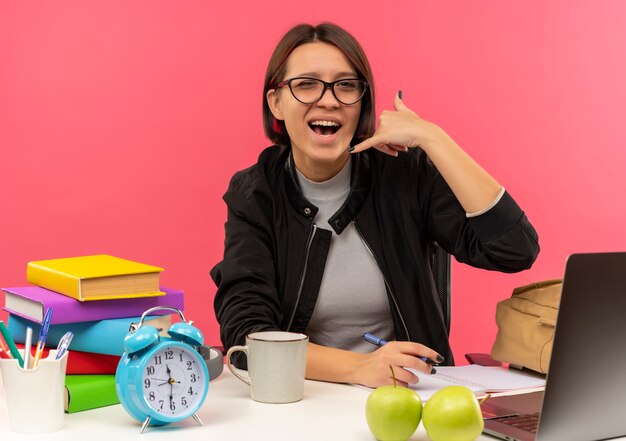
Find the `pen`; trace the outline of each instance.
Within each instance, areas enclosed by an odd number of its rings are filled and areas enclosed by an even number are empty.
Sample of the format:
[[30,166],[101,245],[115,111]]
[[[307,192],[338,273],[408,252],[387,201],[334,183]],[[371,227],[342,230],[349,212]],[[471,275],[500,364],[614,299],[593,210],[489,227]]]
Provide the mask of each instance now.
[[32,329],[31,327],[27,327],[26,332],[24,350],[24,369],[30,369],[31,361],[31,356],[32,334]]
[[13,358],[17,359],[20,367],[23,367],[23,359],[17,348],[13,339],[10,334],[8,329],[2,320],[0,320],[0,332],[5,341],[7,346],[8,346],[9,352]]
[[63,356],[68,349],[74,335],[71,331],[69,331],[65,333],[61,339],[57,348],[57,353],[55,359],[58,360]]
[[[368,342],[375,345],[379,346],[383,346],[389,342],[368,332],[367,332],[363,334],[363,339]],[[437,365],[438,363],[426,357],[418,356],[416,357],[422,360],[422,361],[432,365]]]
[[40,359],[41,358],[51,321],[52,313],[52,309],[48,308],[45,314],[37,344],[36,350],[32,365],[33,369],[37,367]]

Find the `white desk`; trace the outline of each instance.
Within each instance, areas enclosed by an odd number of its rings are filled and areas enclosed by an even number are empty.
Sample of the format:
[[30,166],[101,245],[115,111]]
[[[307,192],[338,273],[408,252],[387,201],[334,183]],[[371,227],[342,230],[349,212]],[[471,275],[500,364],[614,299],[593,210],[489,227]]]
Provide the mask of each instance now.
[[[118,405],[65,415],[65,429],[49,434],[18,434],[9,431],[5,406],[4,391],[0,383],[0,441],[120,441],[130,439],[146,441],[179,439],[208,441],[251,440],[293,441],[348,440],[375,441],[370,433],[365,418],[365,404],[369,391],[352,386],[312,381],[306,381],[304,400],[289,404],[262,404],[250,400],[248,386],[239,381],[226,368],[224,373],[210,385],[207,399],[198,414],[205,424],[199,427],[191,418],[182,422],[166,426],[147,428],[143,435],[139,433],[141,424],[133,419]],[[422,424],[412,437],[412,441],[428,441]],[[492,437],[484,435],[478,439],[494,441]]]

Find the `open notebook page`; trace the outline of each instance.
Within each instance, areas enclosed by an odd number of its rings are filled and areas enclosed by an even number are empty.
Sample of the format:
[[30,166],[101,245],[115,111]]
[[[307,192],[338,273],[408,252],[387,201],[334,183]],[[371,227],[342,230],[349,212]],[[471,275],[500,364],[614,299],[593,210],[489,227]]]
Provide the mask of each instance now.
[[538,388],[545,386],[545,377],[524,371],[499,367],[490,367],[475,365],[449,367],[438,365],[436,374],[430,375],[411,370],[419,376],[419,382],[410,387],[416,390],[424,402],[436,392],[446,386],[455,385],[466,386],[478,395],[488,392],[497,392],[524,389]]

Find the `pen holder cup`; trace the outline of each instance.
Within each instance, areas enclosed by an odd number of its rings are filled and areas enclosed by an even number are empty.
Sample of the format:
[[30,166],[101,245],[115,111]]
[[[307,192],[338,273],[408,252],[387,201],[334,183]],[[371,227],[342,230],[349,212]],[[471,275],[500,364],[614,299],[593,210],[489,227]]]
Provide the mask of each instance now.
[[20,367],[16,359],[0,359],[0,366],[5,393],[9,427],[10,431],[25,433],[42,433],[60,430],[64,424],[64,393],[66,365],[69,352],[64,353],[60,360],[55,359],[57,350],[50,350],[47,358],[41,359],[36,369],[25,369]]

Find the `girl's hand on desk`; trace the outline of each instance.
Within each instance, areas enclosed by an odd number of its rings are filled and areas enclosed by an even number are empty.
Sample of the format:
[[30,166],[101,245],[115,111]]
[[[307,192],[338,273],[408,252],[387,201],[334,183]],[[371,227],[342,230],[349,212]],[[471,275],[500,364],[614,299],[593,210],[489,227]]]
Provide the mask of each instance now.
[[393,385],[393,380],[388,366],[392,366],[397,380],[401,386],[406,386],[409,384],[414,384],[418,381],[418,377],[414,374],[403,368],[410,368],[428,373],[433,369],[431,365],[417,358],[419,356],[426,357],[432,360],[436,360],[438,355],[435,351],[421,344],[412,342],[404,342],[392,341],[379,348],[375,351],[368,354],[364,354],[364,357],[357,367],[355,374],[357,383],[370,387],[376,387],[386,385]]

